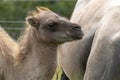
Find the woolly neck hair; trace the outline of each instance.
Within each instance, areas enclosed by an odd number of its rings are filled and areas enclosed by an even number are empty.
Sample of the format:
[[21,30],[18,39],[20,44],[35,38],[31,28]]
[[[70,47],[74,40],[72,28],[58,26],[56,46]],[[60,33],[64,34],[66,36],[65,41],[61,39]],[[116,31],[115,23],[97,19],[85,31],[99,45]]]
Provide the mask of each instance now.
[[20,62],[23,61],[31,50],[31,43],[36,42],[37,38],[36,33],[36,29],[30,26],[27,26],[22,34],[22,36],[20,36],[19,42],[20,50],[19,55],[17,57]]
[[22,35],[19,40],[19,44],[20,48],[19,46],[20,50],[19,48],[20,51],[17,57],[18,62],[23,62],[31,51],[32,49],[33,44],[36,44],[41,45],[42,48],[44,48],[44,46],[49,46],[46,48],[51,48],[52,50],[53,46],[55,47],[53,48],[57,47],[56,48],[58,47],[55,45],[52,45],[52,43],[48,44],[50,43],[45,43],[45,42],[39,39],[39,35],[37,29],[29,25],[25,28],[25,29]]

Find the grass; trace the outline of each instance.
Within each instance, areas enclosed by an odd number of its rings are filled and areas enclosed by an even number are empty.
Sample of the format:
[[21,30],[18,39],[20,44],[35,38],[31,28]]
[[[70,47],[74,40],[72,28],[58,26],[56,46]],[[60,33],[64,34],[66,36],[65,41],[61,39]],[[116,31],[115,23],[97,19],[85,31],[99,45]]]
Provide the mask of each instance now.
[[60,80],[62,72],[62,69],[59,67],[58,66],[52,80]]

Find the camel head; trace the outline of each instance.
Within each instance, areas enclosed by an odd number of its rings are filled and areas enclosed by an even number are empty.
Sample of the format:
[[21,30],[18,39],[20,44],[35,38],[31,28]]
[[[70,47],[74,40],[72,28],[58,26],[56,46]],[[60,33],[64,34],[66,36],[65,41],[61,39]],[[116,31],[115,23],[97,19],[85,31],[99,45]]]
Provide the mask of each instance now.
[[72,23],[68,20],[65,18],[58,15],[52,11],[47,8],[41,7],[37,7],[37,10],[31,12],[29,16],[26,19],[26,21],[30,27],[34,27],[32,28],[36,29],[38,35],[40,40],[45,41],[43,42],[54,43],[59,44],[63,43],[67,41],[77,40],[82,38],[83,37],[83,33],[81,29],[81,26],[77,24],[73,23]]

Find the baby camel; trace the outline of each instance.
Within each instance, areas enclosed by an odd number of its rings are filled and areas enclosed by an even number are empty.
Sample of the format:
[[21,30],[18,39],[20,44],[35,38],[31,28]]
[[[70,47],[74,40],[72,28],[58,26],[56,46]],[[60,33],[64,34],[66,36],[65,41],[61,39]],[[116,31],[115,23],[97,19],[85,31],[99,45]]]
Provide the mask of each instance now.
[[69,22],[68,20],[63,17],[61,17],[55,13],[50,10],[46,8],[40,7],[41,8],[37,8],[37,10],[31,12],[31,16],[30,14],[26,19],[27,26],[25,30],[23,35],[21,36],[19,44],[12,40],[3,29],[0,29],[0,80],[51,80],[56,68],[57,48],[57,46],[65,42],[80,39],[82,38],[83,34],[79,25]]

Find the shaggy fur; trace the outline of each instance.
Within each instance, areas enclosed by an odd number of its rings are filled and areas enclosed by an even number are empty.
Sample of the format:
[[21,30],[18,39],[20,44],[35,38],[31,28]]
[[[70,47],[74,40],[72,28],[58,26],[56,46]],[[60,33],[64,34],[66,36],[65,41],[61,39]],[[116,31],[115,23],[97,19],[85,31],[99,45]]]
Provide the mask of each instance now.
[[20,38],[18,43],[17,43],[9,37],[7,33],[1,28],[0,31],[0,80],[51,80],[56,68],[57,48],[57,46],[64,42],[69,41],[80,39],[82,38],[83,34],[81,30],[79,25],[72,23],[71,23],[67,20],[65,18],[61,17],[48,9],[43,7],[41,8],[37,8],[37,10],[36,11],[32,11],[31,14],[26,19],[27,26],[23,34]]

